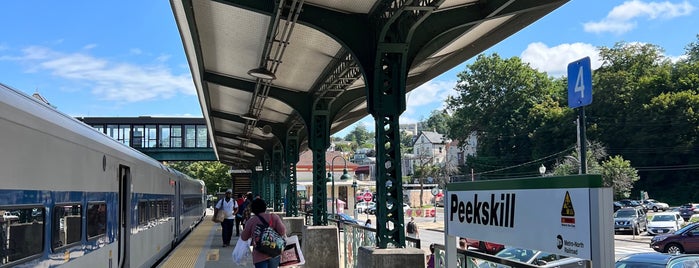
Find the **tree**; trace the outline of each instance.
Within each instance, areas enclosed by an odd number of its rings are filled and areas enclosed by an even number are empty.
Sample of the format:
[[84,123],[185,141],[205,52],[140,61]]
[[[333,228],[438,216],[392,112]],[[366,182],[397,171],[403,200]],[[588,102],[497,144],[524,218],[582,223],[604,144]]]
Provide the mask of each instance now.
[[629,198],[631,194],[631,189],[633,188],[633,184],[640,179],[640,178],[636,169],[632,167],[630,161],[624,159],[620,156],[614,156],[601,163],[601,174],[606,187],[613,187],[614,198],[616,199]]
[[[473,131],[478,135],[477,157],[468,157],[467,165],[477,171],[490,171],[521,164],[531,160],[555,153],[566,147],[575,139],[572,112],[564,108],[568,101],[562,98],[564,89],[562,80],[550,78],[546,74],[533,69],[516,57],[504,59],[495,54],[489,56],[479,55],[474,63],[467,66],[466,70],[458,74],[459,80],[455,89],[458,94],[447,99],[447,109],[452,113],[452,118],[449,122],[449,137],[464,144]],[[527,172],[528,166],[505,171],[488,173],[490,176],[505,177],[518,172]]]
[[441,134],[448,134],[449,130],[449,121],[451,120],[451,116],[447,112],[446,110],[432,110],[430,115],[425,122],[424,127],[428,130],[433,130]]
[[373,133],[368,132],[366,128],[363,123],[360,123],[349,133],[345,136],[345,140],[354,142],[359,146],[365,145],[365,144],[369,139],[373,138]]
[[404,154],[413,152],[413,135],[405,131],[401,131],[400,134],[401,153]]
[[[598,142],[589,142],[587,153],[587,159],[586,163],[588,168],[587,174],[601,174],[605,186],[609,187],[613,187],[614,196],[616,199],[629,197],[634,183],[640,179],[635,168],[631,167],[630,161],[626,160],[621,156],[617,155],[604,160],[607,156],[606,150],[602,144]],[[554,167],[552,174],[559,176],[578,174],[580,165],[578,152],[576,150],[571,154],[563,157]]]
[[194,162],[188,161],[175,161],[171,162],[168,162],[167,165],[195,179],[200,179],[204,181],[208,192],[213,193],[219,190],[219,186],[224,190],[231,187],[231,178],[229,173],[230,167],[227,165],[217,161],[198,161]]

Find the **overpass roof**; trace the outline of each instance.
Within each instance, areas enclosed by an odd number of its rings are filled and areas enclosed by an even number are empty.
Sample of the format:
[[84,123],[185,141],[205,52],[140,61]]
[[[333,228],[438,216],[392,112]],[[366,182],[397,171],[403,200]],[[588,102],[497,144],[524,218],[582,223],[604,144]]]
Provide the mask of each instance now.
[[[441,0],[393,1],[371,0],[337,1],[333,0],[279,1],[259,0],[171,0],[171,6],[181,35],[202,110],[219,160],[236,168],[254,168],[276,144],[284,145],[287,136],[299,136],[301,152],[307,148],[311,116],[315,103],[321,99],[330,101],[330,134],[335,133],[368,115],[366,70],[372,71],[378,42],[377,37],[381,31],[401,31],[406,29],[387,27],[392,23],[398,25],[413,18],[418,14],[422,16],[416,27],[407,45],[408,71],[406,86],[408,92],[503,40],[564,4],[568,0]],[[267,69],[275,79],[271,80],[257,78],[250,75],[257,68]]]

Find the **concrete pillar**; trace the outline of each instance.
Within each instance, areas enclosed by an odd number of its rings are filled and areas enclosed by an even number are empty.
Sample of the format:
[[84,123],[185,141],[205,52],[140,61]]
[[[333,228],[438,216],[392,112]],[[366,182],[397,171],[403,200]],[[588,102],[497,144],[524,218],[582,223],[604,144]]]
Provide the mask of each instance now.
[[400,267],[423,268],[426,266],[425,252],[421,249],[415,248],[396,248],[382,249],[371,247],[365,247],[367,246],[359,248],[357,259],[357,267]]
[[282,221],[284,224],[286,228],[286,235],[289,236],[297,235],[299,239],[299,241],[303,246],[303,238],[304,218],[302,217],[282,217]]
[[[339,267],[345,267],[340,265],[339,258],[340,251],[339,248],[339,243],[338,230],[336,226],[306,226],[303,230],[302,252],[306,261],[304,268],[316,268]],[[392,266],[357,266],[360,267],[394,267]]]

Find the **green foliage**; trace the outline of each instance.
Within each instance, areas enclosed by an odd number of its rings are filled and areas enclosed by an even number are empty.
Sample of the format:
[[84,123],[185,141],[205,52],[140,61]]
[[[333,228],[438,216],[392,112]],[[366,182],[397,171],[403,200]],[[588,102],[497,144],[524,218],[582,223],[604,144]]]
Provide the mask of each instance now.
[[570,146],[575,140],[575,126],[570,124],[573,120],[573,112],[565,108],[567,100],[563,98],[566,88],[563,80],[551,78],[544,73],[537,71],[516,57],[504,59],[495,54],[489,56],[479,55],[476,61],[458,75],[459,80],[455,89],[459,95],[447,99],[447,109],[452,111],[452,118],[449,122],[449,137],[464,144],[472,132],[476,131],[478,136],[478,157],[469,157],[466,164],[481,172],[489,172],[481,177],[506,177],[516,173],[523,174],[537,169],[525,166],[500,172],[496,171],[504,167],[517,166],[530,160],[550,155]]
[[[355,143],[361,147],[366,145],[367,141],[374,138],[374,136],[373,132],[368,132],[365,126],[361,123],[356,126],[354,130],[353,130],[345,136],[345,140],[347,141],[351,141]],[[368,147],[364,147],[362,148],[366,148]]]
[[449,134],[449,124],[451,117],[446,110],[432,110],[430,115],[425,122],[424,128],[431,131],[433,130],[441,134]]
[[402,154],[411,153],[413,152],[413,135],[412,135],[405,131],[401,131],[400,134],[400,140],[401,152]]
[[[585,108],[587,136],[591,149],[587,157],[588,173],[600,173],[615,189],[615,196],[621,197],[640,190],[648,191],[652,197],[671,203],[684,203],[699,200],[699,146],[699,55],[699,34],[697,40],[686,47],[686,56],[674,63],[665,56],[662,48],[652,44],[619,42],[612,47],[599,47],[599,54],[603,66],[593,71],[593,103]],[[447,108],[452,117],[449,123],[449,137],[463,143],[474,130],[478,135],[477,156],[469,156],[466,161],[468,170],[473,169],[477,179],[535,176],[539,165],[553,166],[552,173],[559,175],[578,173],[578,155],[557,156],[570,151],[577,138],[575,120],[578,112],[567,107],[567,77],[552,78],[533,69],[516,57],[504,59],[494,55],[481,55],[462,72],[458,74],[457,95],[447,100]],[[614,157],[607,157],[607,151]]]
[[221,191],[225,191],[225,189],[231,188],[231,178],[229,172],[230,168],[228,165],[215,161],[198,161],[194,162],[188,161],[176,161],[172,162],[168,162],[167,165],[195,179],[199,179],[204,180],[208,193],[214,193],[220,189]]
[[613,156],[601,164],[602,170],[601,174],[606,186],[613,187],[613,191],[615,199],[621,199],[630,197],[634,183],[640,179],[640,178],[636,169],[632,167],[630,161],[624,159],[620,156]]

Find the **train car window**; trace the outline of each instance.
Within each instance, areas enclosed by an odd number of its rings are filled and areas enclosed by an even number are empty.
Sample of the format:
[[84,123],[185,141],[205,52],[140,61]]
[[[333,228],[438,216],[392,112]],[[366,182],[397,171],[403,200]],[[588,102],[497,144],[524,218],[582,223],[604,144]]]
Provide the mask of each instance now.
[[156,220],[157,218],[157,208],[156,201],[150,201],[149,204],[149,220]]
[[139,216],[138,220],[139,224],[142,224],[147,223],[148,219],[148,203],[145,201],[141,201],[138,206],[139,210]]
[[52,250],[64,246],[79,242],[81,241],[82,227],[82,205],[78,204],[59,204],[54,207],[52,219]]
[[106,234],[106,228],[107,220],[106,222],[107,208],[106,203],[102,202],[89,202],[88,205],[86,226],[87,236],[88,238],[92,238],[98,236]]
[[170,217],[171,215],[171,202],[168,200],[161,200],[160,203],[160,212],[161,218],[166,219]]
[[44,207],[26,207],[20,208],[0,207],[0,212],[3,216],[0,220],[0,266],[12,263],[19,260],[34,256],[38,256],[43,250],[44,236]]

